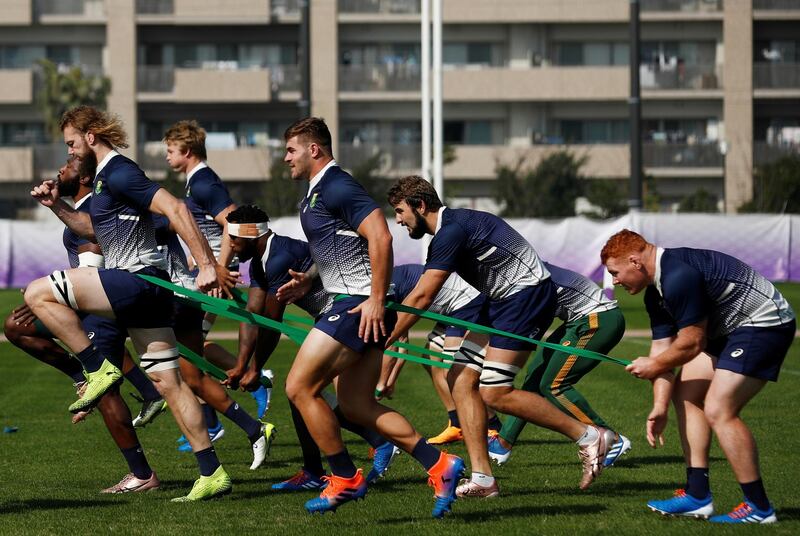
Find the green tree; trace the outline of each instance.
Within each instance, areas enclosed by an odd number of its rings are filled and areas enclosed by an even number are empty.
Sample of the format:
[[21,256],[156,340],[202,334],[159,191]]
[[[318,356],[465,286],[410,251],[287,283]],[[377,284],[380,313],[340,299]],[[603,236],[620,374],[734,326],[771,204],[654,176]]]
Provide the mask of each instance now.
[[353,166],[351,170],[351,174],[357,182],[363,186],[367,192],[378,204],[382,209],[385,214],[390,218],[393,214],[393,209],[388,205],[387,198],[387,193],[393,182],[381,173],[383,166],[383,153],[379,152]]
[[37,62],[41,69],[41,88],[37,94],[36,103],[44,118],[46,130],[53,142],[61,137],[59,122],[64,112],[76,106],[83,105],[89,105],[104,109],[107,103],[107,96],[111,88],[111,82],[109,78],[102,76],[86,75],[79,66],[72,67],[65,71],[60,71],[54,63],[43,58]]
[[270,179],[262,183],[262,191],[260,207],[272,218],[276,218],[284,216],[294,216],[298,214],[298,205],[308,189],[308,183],[304,181],[296,181],[291,178],[290,170],[279,154],[274,154],[271,159],[270,172]]
[[624,181],[620,181],[604,179],[586,179],[584,182],[584,195],[589,203],[596,207],[592,212],[584,213],[585,216],[602,219],[616,218],[627,213],[628,209],[627,199],[628,193],[627,183]]
[[514,166],[498,165],[496,169],[497,179],[495,183],[496,190],[495,197],[497,201],[505,206],[501,215],[507,217],[561,218],[575,216],[575,200],[581,195],[583,178],[580,174],[580,168],[586,163],[586,157],[576,157],[572,152],[561,150],[548,155],[532,170],[523,170],[524,159],[518,160]]
[[180,178],[179,174],[168,166],[165,165],[166,169],[166,174],[164,180],[160,182],[160,185],[171,194],[181,200],[186,194],[186,182]]
[[718,201],[717,197],[703,188],[699,188],[696,192],[683,198],[679,203],[678,212],[711,213],[715,213],[719,212],[717,203]]
[[657,187],[656,179],[650,175],[645,175],[643,182],[643,209],[647,212],[661,212],[661,197]]
[[792,155],[780,159],[772,163],[759,167],[756,171],[754,178],[753,199],[740,206],[738,212],[785,213],[800,213],[800,156]]

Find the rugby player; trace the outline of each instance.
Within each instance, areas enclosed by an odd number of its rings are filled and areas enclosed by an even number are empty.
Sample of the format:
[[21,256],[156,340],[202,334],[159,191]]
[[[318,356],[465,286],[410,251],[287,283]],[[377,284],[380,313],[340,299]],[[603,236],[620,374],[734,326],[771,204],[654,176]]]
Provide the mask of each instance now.
[[432,514],[436,518],[443,517],[455,499],[455,487],[465,465],[459,457],[441,452],[426,442],[402,415],[376,402],[374,396],[385,340],[397,317],[385,308],[391,277],[392,261],[391,236],[381,209],[352,177],[340,168],[333,158],[331,135],[323,120],[311,117],[294,122],[285,132],[286,148],[285,162],[289,165],[292,179],[309,181],[308,193],[300,204],[300,219],[313,258],[326,291],[336,295],[333,306],[316,323],[300,349],[286,380],[286,394],[299,410],[315,441],[326,456],[333,473],[320,497],[307,502],[306,507],[309,512],[326,512],[366,494],[367,484],[360,469],[356,469],[342,441],[340,429],[333,412],[320,394],[338,375],[339,405],[347,418],[378,433],[411,455],[426,468],[437,499]]
[[150,212],[165,215],[189,248],[199,267],[196,284],[203,291],[219,286],[231,287],[235,280],[225,267],[218,265],[186,207],[161,187],[149,180],[133,161],[119,154],[114,148],[127,146],[125,131],[117,117],[89,106],[80,106],[66,111],[60,123],[68,153],[82,159],[92,152],[98,161],[90,215],[77,211],[60,199],[57,182],[47,182],[34,188],[32,195],[51,210],[78,235],[96,239],[104,254],[106,268],[81,267],[57,272],[30,283],[25,293],[26,302],[52,333],[74,352],[86,370],[87,387],[81,398],[69,407],[73,413],[92,407],[121,377],[121,355],[104,354],[92,344],[81,327],[77,312],[86,312],[116,319],[127,330],[140,357],[141,366],[153,379],[194,451],[201,475],[188,495],[172,500],[191,501],[210,498],[232,491],[231,480],[221,465],[210,442],[199,405],[189,387],[180,378],[176,343],[172,327],[172,293],[137,276],[145,273],[169,281],[166,260],[158,251]]
[[[556,289],[548,272],[529,243],[502,219],[488,213],[467,209],[449,209],[443,205],[432,185],[418,175],[401,178],[390,190],[387,199],[396,212],[396,221],[407,228],[412,238],[419,239],[426,234],[433,234],[422,278],[402,304],[424,310],[429,307],[451,273],[455,272],[487,297],[481,312],[481,324],[535,339],[543,334],[552,321],[556,310]],[[485,357],[462,344],[448,375],[472,467],[470,496],[496,496],[499,490],[492,473],[487,448],[487,419],[485,405],[500,412],[521,417],[528,421],[559,432],[577,442],[583,466],[581,489],[586,489],[602,470],[605,457],[614,441],[614,433],[604,428],[585,424],[559,411],[540,395],[513,388],[514,378],[533,348],[534,344],[492,334]],[[420,317],[401,312],[387,346],[409,330]]]
[[668,499],[648,502],[650,509],[663,514],[708,518],[714,511],[708,472],[709,447],[713,430],[743,492],[745,500],[729,513],[710,517],[713,523],[771,523],[778,520],[767,496],[761,476],[755,439],[739,414],[769,381],[777,381],[781,365],[794,339],[796,328],[795,314],[780,292],[766,279],[740,260],[714,250],[658,247],[631,230],[623,230],[612,236],[601,251],[601,260],[615,281],[633,295],[644,291],[644,302],[650,318],[653,340],[649,356],[637,358],[627,369],[635,377],[653,380],[654,405],[646,423],[651,445],[663,442],[662,432],[666,425],[670,396],[675,404],[686,465],[687,485]]

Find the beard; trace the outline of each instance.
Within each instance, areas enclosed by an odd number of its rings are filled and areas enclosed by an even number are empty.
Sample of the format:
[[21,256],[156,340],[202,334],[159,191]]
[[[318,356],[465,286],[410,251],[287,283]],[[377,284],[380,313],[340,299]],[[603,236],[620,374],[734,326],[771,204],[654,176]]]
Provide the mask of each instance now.
[[79,167],[78,172],[80,178],[89,177],[94,178],[96,173],[97,163],[96,155],[90,150],[87,154],[79,158]]
[[413,227],[409,229],[409,236],[413,239],[420,239],[426,234],[427,228],[426,230],[427,225],[425,219],[418,213],[414,211],[415,219],[415,223]]

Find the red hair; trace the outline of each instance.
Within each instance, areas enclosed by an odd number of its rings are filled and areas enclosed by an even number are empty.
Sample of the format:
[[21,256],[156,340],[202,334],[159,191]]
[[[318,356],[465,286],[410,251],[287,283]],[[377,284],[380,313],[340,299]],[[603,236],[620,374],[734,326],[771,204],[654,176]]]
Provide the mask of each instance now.
[[611,236],[601,251],[601,261],[604,265],[609,258],[620,258],[633,253],[639,253],[643,251],[648,243],[641,235],[628,229],[624,229]]

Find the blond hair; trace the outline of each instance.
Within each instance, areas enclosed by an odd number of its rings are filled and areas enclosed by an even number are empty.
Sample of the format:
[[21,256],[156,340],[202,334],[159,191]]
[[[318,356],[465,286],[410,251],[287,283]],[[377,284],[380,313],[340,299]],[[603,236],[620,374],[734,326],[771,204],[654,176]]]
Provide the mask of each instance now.
[[195,120],[182,120],[169,127],[164,134],[163,141],[167,143],[178,143],[183,151],[187,149],[194,155],[203,160],[207,159],[207,155],[205,146],[206,132]]
[[117,115],[86,105],[82,105],[66,111],[60,120],[59,127],[62,131],[69,125],[84,134],[91,133],[102,142],[112,147],[128,148],[127,137],[122,121]]

